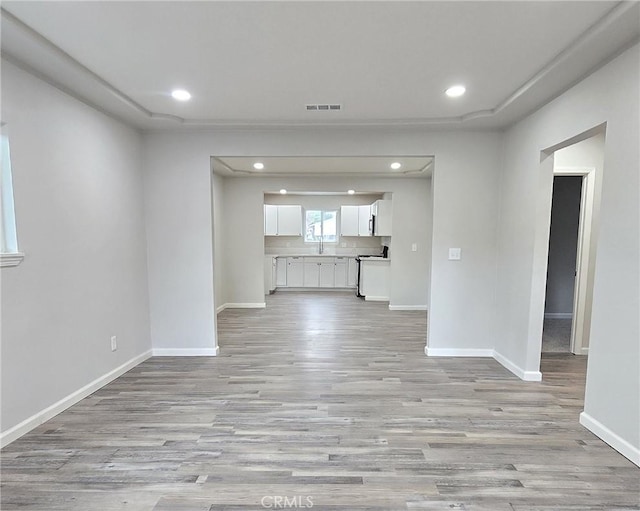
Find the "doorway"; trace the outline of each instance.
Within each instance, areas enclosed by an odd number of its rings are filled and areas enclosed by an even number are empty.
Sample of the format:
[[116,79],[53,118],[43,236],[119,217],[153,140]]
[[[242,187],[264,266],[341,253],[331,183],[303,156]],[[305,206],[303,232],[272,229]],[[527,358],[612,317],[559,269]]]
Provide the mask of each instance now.
[[543,353],[574,353],[582,354],[582,338],[575,339],[575,330],[572,325],[574,316],[578,258],[578,248],[583,180],[583,175],[567,175],[560,173],[554,175],[548,257],[542,348]]
[[604,130],[598,129],[594,134],[575,143],[559,148],[553,152],[553,188],[549,221],[548,258],[542,345],[542,353],[571,353],[578,355],[588,355],[591,318],[600,191],[604,161],[604,149],[605,137]]

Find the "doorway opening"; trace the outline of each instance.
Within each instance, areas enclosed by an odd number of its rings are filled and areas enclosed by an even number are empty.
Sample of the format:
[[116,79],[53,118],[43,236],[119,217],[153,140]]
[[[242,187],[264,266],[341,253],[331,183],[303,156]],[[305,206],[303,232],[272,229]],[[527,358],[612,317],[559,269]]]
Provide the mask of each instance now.
[[604,160],[604,128],[588,137],[553,152],[553,187],[549,221],[548,257],[542,342],[541,353],[571,353],[575,355],[588,355],[592,304],[600,189]]
[[579,247],[585,224],[581,221],[583,190],[585,183],[585,175],[579,175],[554,172],[546,288],[542,346],[542,353],[572,353],[582,355],[588,348],[583,346],[584,338],[583,333],[577,332],[573,320],[580,315],[575,313],[578,278],[578,267],[580,262]]

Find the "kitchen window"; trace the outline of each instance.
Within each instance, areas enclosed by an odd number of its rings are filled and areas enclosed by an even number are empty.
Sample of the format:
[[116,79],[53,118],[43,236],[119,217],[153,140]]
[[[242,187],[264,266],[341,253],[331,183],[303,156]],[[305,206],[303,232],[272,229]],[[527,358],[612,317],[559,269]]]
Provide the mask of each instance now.
[[305,215],[305,242],[324,242],[333,243],[337,242],[337,210],[306,210]]

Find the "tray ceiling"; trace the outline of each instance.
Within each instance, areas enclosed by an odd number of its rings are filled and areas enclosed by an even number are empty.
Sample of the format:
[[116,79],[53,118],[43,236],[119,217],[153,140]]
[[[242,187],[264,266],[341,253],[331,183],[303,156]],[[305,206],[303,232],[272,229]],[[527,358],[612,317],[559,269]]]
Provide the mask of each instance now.
[[[212,168],[215,173],[224,176],[297,176],[388,177],[430,177],[432,173],[434,158],[430,156],[423,156],[399,157],[395,156],[383,157],[343,157],[211,157]],[[257,170],[252,166],[257,162],[262,163],[265,167]],[[400,163],[400,167],[396,169],[391,168],[391,163]]]
[[[2,3],[2,51],[5,58],[91,104],[141,128],[350,125],[442,125],[502,129],[548,101],[639,39],[640,27],[638,2],[583,1],[383,2],[223,2],[51,2],[7,1]],[[465,83],[468,94],[453,101],[442,92],[453,83]],[[180,87],[191,91],[192,100],[181,104],[170,98],[170,90]],[[307,110],[307,104],[341,105],[340,110]]]

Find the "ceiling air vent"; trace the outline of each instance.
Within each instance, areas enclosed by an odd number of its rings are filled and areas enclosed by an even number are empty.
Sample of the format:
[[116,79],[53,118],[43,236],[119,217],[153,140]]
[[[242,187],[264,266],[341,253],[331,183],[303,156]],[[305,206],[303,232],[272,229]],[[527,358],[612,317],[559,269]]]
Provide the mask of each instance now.
[[342,104],[306,104],[306,111],[338,111],[342,110]]

